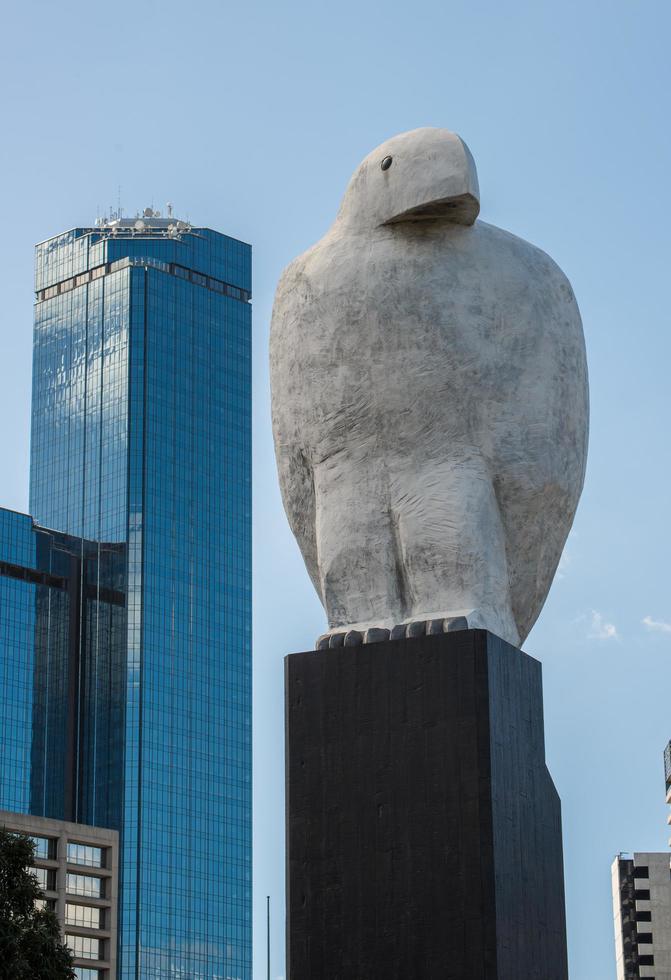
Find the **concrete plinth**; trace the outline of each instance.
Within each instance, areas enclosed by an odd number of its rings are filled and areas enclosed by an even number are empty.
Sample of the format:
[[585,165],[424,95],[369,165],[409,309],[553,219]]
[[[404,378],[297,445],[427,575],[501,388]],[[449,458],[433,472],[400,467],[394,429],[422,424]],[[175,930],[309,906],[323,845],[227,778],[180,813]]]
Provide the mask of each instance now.
[[540,663],[482,629],[459,632],[287,656],[286,661],[287,893],[287,977],[296,980],[567,980],[560,802],[545,764]]

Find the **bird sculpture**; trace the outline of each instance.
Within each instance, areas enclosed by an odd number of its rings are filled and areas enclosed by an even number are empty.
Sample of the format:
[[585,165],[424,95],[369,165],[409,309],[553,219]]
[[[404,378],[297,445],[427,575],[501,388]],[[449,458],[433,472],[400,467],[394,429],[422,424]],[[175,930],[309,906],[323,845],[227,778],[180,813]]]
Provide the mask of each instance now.
[[270,352],[273,433],[282,496],[288,519],[328,618],[328,630],[316,641],[319,649],[469,628],[485,628],[515,646],[523,643],[543,606],[573,521],[584,479],[588,436],[588,380],[582,324],[576,300],[566,276],[543,251],[512,234],[479,220],[479,191],[475,163],[467,146],[456,134],[440,128],[421,128],[392,137],[367,156],[352,176],[334,223],[322,239],[288,265],[277,287],[271,323]]

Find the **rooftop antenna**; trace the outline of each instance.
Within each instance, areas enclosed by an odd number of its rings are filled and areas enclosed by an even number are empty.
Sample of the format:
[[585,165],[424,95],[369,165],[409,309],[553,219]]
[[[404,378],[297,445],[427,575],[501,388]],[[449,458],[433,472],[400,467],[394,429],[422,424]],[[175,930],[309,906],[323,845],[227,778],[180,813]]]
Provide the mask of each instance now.
[[117,218],[121,218],[122,214],[121,201],[121,187],[119,183],[118,187],[117,206]]
[[167,202],[166,206],[167,212],[168,217],[171,218],[173,217],[173,203],[171,202]]

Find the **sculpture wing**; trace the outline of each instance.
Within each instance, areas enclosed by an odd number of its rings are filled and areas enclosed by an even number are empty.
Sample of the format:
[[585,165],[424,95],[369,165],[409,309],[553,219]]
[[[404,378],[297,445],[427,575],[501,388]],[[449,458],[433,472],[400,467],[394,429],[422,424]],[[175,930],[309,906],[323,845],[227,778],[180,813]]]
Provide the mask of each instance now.
[[520,636],[524,639],[538,617],[552,583],[575,514],[584,481],[587,455],[589,404],[586,355],[581,318],[571,286],[559,267],[543,252],[526,245],[528,256],[524,269],[525,293],[517,298],[516,317],[532,326],[530,346],[511,392],[511,413],[504,414],[496,440],[499,447],[497,494],[506,531],[512,605]]
[[310,577],[320,598],[322,593],[318,564],[315,519],[315,495],[312,465],[301,426],[303,393],[303,379],[297,356],[304,339],[306,329],[310,328],[311,289],[303,270],[303,262],[299,257],[284,271],[277,288],[272,315],[270,337],[270,372],[273,433],[280,486],[284,507],[292,531],[297,540]]

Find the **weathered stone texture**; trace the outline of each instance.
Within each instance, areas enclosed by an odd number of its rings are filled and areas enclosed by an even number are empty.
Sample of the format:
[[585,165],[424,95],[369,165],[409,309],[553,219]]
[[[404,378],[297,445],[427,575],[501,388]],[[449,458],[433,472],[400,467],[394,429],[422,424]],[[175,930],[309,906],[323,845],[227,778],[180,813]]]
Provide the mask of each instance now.
[[465,615],[469,626],[486,628],[514,644],[523,642],[543,605],[575,513],[584,478],[588,424],[587,373],[581,319],[571,287],[561,270],[542,250],[478,219],[479,193],[474,161],[462,140],[443,129],[419,129],[388,140],[366,158],[352,177],[336,220],[323,239],[289,265],[278,286],[272,318],[270,354],[274,438],[284,505],[332,630],[392,628],[401,622],[451,620]]

